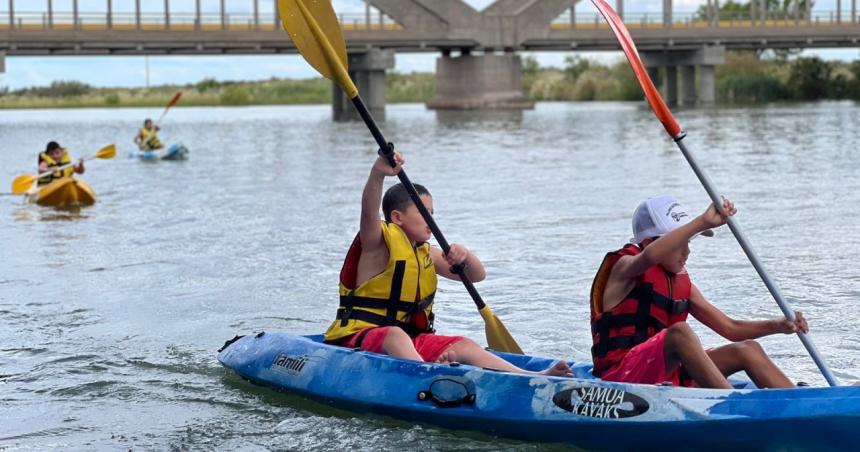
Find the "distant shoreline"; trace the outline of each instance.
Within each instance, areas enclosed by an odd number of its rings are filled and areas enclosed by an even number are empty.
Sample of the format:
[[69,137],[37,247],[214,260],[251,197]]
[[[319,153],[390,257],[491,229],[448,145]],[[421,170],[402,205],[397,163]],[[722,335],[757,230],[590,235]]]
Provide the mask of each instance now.
[[[180,106],[208,106],[317,105],[331,103],[332,82],[322,78],[296,80],[274,78],[260,81],[219,81],[206,79],[195,84],[179,85],[165,85],[147,88],[96,88],[77,81],[60,81],[44,87],[0,91],[0,109],[127,108],[164,107],[178,90],[184,92]],[[716,99],[718,104],[752,104],[785,101],[860,100],[860,62],[829,62],[816,58],[791,58],[785,55],[774,58],[763,58],[754,52],[728,52],[726,64],[716,67]],[[568,57],[563,68],[539,68],[534,58],[526,57],[523,62],[523,85],[525,96],[534,101],[641,101],[643,96],[637,81],[626,61],[606,65],[578,57]],[[435,96],[435,73],[386,73],[386,103],[427,102]]]

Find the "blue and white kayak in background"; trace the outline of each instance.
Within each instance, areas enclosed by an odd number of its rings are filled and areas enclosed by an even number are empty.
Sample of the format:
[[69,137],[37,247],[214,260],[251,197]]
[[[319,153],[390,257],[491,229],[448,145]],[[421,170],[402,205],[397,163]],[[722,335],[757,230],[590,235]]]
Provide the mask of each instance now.
[[169,147],[156,150],[150,150],[146,151],[134,150],[130,151],[130,157],[137,157],[144,161],[154,162],[161,160],[185,160],[188,158],[189,150],[180,142]]
[[[566,443],[593,450],[692,449],[753,449],[776,448],[827,450],[854,450],[860,423],[860,387],[777,389],[759,390],[747,382],[736,383],[735,391],[605,382],[591,376],[591,363],[573,364],[574,378],[514,374],[465,365],[424,363],[323,344],[321,336],[300,336],[283,333],[262,333],[229,341],[218,355],[218,361],[245,379],[280,390],[295,393],[344,409],[378,414],[455,429],[473,430],[500,436],[533,441]],[[513,364],[528,370],[542,370],[554,363],[552,359],[496,353]]]

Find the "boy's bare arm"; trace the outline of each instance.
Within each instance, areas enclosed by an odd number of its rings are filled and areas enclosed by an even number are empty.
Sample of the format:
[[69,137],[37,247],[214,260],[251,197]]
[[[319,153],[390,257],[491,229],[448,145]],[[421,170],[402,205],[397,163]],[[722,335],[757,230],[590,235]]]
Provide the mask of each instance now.
[[439,247],[431,247],[430,252],[437,274],[452,280],[461,280],[459,275],[451,271],[451,267],[461,263],[465,265],[465,272],[467,277],[473,282],[479,282],[485,279],[486,275],[485,269],[479,258],[473,253],[460,244],[451,244],[447,257]]
[[686,224],[659,238],[645,248],[642,253],[635,256],[625,257],[619,260],[614,267],[610,278],[614,277],[624,280],[636,278],[651,267],[663,261],[673,252],[685,244],[694,236],[702,232],[725,224],[728,216],[734,215],[736,210],[731,200],[724,200],[723,209],[729,215],[723,216],[712,203],[705,212]]
[[378,157],[372,168],[362,195],[362,206],[359,235],[362,246],[362,253],[373,253],[385,247],[381,229],[379,213],[381,205],[384,180],[386,176],[393,176],[397,174],[405,161],[399,153],[395,152],[396,167],[392,167],[384,157]]
[[788,334],[799,331],[808,332],[808,325],[802,314],[796,311],[796,321],[792,322],[784,318],[769,320],[738,320],[730,318],[706,299],[697,287],[693,284],[691,288],[690,307],[690,314],[703,324],[730,341],[736,342],[779,333]]

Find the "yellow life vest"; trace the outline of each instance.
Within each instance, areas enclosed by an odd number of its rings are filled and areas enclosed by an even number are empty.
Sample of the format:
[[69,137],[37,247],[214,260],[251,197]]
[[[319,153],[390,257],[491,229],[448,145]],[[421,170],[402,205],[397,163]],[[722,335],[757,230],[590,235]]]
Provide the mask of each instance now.
[[363,328],[375,326],[399,326],[411,335],[433,331],[433,320],[432,305],[436,290],[437,278],[434,264],[429,252],[429,244],[425,243],[414,247],[402,229],[397,225],[382,221],[382,234],[389,253],[389,259],[384,271],[356,287],[358,261],[361,254],[361,245],[359,237],[355,238],[346,256],[340,277],[340,303],[336,319],[325,333],[325,341],[334,342],[354,334]]
[[151,131],[144,127],[140,129],[139,136],[141,137],[141,141],[143,145],[146,149],[156,149],[161,148],[161,144],[157,137],[155,129],[151,130]]
[[[43,152],[39,154],[39,164],[45,161],[48,165],[49,169],[71,163],[71,158],[68,152],[64,148],[63,154],[59,162],[56,161],[47,154],[47,152]],[[56,179],[72,175],[74,171],[73,167],[69,167],[60,171],[52,173],[38,180],[38,185],[44,185],[49,183]]]

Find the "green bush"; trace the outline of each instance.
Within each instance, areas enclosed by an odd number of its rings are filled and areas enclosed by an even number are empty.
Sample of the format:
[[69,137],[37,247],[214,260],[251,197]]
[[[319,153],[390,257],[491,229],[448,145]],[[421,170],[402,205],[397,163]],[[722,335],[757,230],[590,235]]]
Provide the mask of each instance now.
[[636,101],[643,100],[644,96],[642,89],[632,69],[626,60],[622,60],[611,67],[611,77],[616,80],[618,84],[617,100],[630,101]]
[[766,74],[741,74],[726,75],[719,79],[716,86],[718,99],[725,102],[736,103],[769,102],[788,98],[788,96],[784,87],[780,81],[774,77]]
[[230,86],[223,90],[220,96],[220,100],[222,104],[231,105],[247,105],[250,101],[251,97],[247,90],[243,87],[233,85],[235,86]]
[[791,93],[796,99],[803,100],[817,100],[827,97],[828,89],[831,79],[832,67],[829,63],[824,61],[817,57],[810,58],[800,58],[792,62],[787,85]]
[[105,104],[108,106],[114,106],[119,105],[120,101],[120,100],[119,96],[115,93],[109,93],[105,98]]
[[93,88],[89,85],[81,82],[73,81],[55,81],[46,87],[36,87],[21,89],[13,93],[24,96],[28,95],[38,97],[69,97],[82,96],[88,94]]
[[433,74],[423,73],[401,74],[396,72],[386,73],[386,100],[392,102],[426,102],[432,99],[435,95],[435,77]]
[[200,93],[204,93],[208,91],[217,89],[220,85],[218,81],[213,78],[206,78],[198,82],[195,86],[196,90]]

